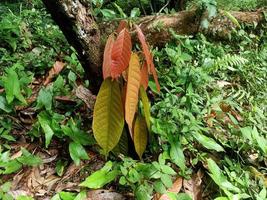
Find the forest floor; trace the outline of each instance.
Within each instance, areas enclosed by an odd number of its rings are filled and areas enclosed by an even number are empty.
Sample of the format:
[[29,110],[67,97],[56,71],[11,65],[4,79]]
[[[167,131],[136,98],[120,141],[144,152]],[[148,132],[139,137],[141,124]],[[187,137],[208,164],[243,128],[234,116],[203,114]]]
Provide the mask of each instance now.
[[[261,28],[243,27],[234,31],[227,41],[210,40],[202,34],[195,36],[187,36],[173,35],[173,40],[161,48],[154,48],[153,53],[161,87],[161,92],[157,94],[154,83],[150,82],[151,119],[152,127],[149,143],[141,161],[130,153],[130,145],[123,154],[115,151],[110,154],[107,161],[95,141],[91,128],[93,109],[92,95],[88,89],[89,81],[85,79],[83,68],[77,58],[75,50],[69,46],[63,35],[40,3],[33,4],[3,3],[0,7],[0,158],[0,199],[59,199],[66,200],[91,199],[135,199],[163,199],[160,192],[170,194],[165,199],[215,199],[219,200],[236,199],[252,199],[263,200],[267,199],[267,69],[267,33],[265,24]],[[94,185],[88,188],[100,190],[89,190],[80,185],[87,177],[95,172],[102,173],[102,178],[114,171],[119,174],[111,181],[95,178],[90,180]],[[156,173],[148,172],[148,168],[155,169]],[[175,197],[171,197],[171,192],[178,193]]]

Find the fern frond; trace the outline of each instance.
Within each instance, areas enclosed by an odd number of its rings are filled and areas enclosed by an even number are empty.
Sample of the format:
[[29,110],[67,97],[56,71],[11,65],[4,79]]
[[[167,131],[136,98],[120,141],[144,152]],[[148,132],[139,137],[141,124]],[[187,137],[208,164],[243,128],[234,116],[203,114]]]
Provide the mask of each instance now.
[[237,69],[241,69],[239,68],[244,65],[249,62],[248,61],[247,59],[242,57],[238,55],[233,55],[227,54],[222,57],[214,60],[213,59],[213,64],[210,68],[209,71],[212,72],[217,72],[219,70],[225,70],[236,71]]

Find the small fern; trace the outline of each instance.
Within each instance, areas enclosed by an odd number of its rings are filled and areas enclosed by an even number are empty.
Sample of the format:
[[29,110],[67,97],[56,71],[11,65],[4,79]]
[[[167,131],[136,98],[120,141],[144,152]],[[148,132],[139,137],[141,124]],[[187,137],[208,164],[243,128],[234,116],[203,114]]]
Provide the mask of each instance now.
[[[233,55],[227,54],[223,56],[223,57],[212,60],[211,61],[209,66],[208,67],[208,72],[213,72],[213,73],[218,71],[218,70],[222,71],[225,70],[236,71],[241,68],[239,67],[244,65],[249,62],[248,61],[247,59],[242,57],[238,55]],[[238,67],[238,69],[235,68]]]

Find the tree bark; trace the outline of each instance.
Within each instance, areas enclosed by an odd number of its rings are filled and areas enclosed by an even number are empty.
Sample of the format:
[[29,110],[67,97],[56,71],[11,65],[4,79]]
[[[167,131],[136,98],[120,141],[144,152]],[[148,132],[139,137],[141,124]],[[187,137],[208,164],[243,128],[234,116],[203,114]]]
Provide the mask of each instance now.
[[100,31],[91,11],[91,5],[80,0],[43,0],[43,2],[53,19],[62,31],[70,45],[74,47],[78,54],[78,57],[85,71],[85,73],[90,82],[90,88],[93,93],[97,93],[99,87],[101,83],[101,64],[102,56],[100,46],[99,44],[101,39]]
[[[172,29],[176,34],[183,35],[194,35],[198,33],[202,33],[209,36],[224,40],[227,39],[229,34],[233,29],[238,28],[236,24],[228,17],[224,13],[224,11],[219,11],[218,15],[210,21],[209,27],[206,29],[200,27],[200,23],[202,19],[205,14],[202,16],[197,14],[195,10],[189,11],[183,11],[170,15],[148,16],[140,18],[136,23],[140,26],[150,44],[151,45],[160,46],[168,42],[173,39],[170,29]],[[250,26],[256,24],[260,24],[264,22],[263,12],[239,12],[235,11],[230,13],[240,24],[244,24]],[[112,33],[113,30],[115,30],[118,23],[115,20],[110,22],[103,22],[99,24],[101,35],[105,41],[106,36]],[[135,32],[133,30],[132,35],[135,36]]]
[[[95,94],[96,94],[102,81],[101,67],[102,65],[102,56],[105,42],[109,34],[116,30],[119,21],[117,20],[106,22],[96,23],[91,10],[92,9],[90,4],[83,2],[85,0],[42,0],[54,20],[59,26],[68,41],[76,50],[80,61],[90,82],[90,90]],[[200,15],[194,10],[191,11],[182,11],[175,14],[167,15],[146,16],[138,19],[136,22],[142,29],[149,43],[156,46],[164,44],[172,39],[171,28],[176,34],[189,35],[194,35],[200,32],[218,38],[226,38],[232,29],[238,27],[235,23],[221,11],[210,23],[208,29],[200,29],[200,22],[205,15]],[[257,11],[259,12],[231,12],[231,15],[241,24],[253,25],[262,23],[264,21],[263,12]],[[131,32],[134,39],[136,39],[135,32],[133,29]]]

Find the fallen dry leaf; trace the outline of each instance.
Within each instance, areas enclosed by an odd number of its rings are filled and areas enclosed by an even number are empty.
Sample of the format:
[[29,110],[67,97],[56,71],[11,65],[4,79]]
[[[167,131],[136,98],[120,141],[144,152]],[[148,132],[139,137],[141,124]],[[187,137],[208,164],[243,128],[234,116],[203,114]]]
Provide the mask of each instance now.
[[222,80],[218,81],[217,82],[218,87],[222,88],[226,86],[231,86],[232,84],[232,83]]
[[240,114],[239,115],[236,111],[232,110],[230,111],[231,115],[233,115],[239,122],[243,121],[243,119]]
[[92,190],[87,193],[87,200],[125,200],[126,198],[122,195],[118,193],[107,190]]
[[59,74],[61,72],[65,65],[65,63],[58,61],[56,61],[51,70],[50,70],[48,75],[45,80],[43,84],[45,86],[49,84],[55,76]]
[[77,102],[69,96],[55,96],[54,99],[58,101],[60,101],[64,103],[66,103],[73,104]]
[[22,190],[11,190],[7,193],[10,195],[15,199],[16,199],[20,196],[30,196],[31,195],[28,191]]
[[192,200],[201,200],[202,198],[202,187],[201,189],[202,178],[204,174],[203,173],[200,169],[196,174],[194,174],[192,178],[189,180],[184,180],[183,185],[184,190],[188,195],[192,197]]
[[[182,177],[178,177],[174,182],[171,188],[168,189],[168,192],[176,193],[176,194],[180,192],[181,189],[183,184],[183,180]],[[160,196],[159,194],[156,194],[154,198],[154,200],[171,200],[168,196],[167,194],[164,194]]]
[[82,85],[81,85],[77,87],[75,92],[76,96],[80,99],[86,104],[89,109],[93,109],[94,108],[94,104],[96,99],[96,96],[91,93],[91,91],[86,88]]

